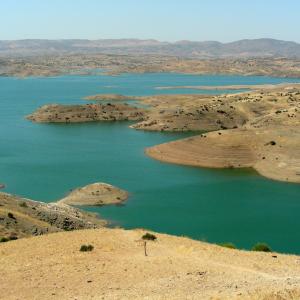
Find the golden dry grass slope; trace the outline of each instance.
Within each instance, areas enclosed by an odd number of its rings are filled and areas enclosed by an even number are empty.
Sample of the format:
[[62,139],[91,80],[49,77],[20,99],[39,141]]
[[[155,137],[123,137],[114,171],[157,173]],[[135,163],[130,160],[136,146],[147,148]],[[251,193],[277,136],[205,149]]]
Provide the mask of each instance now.
[[[181,237],[176,237],[155,233],[157,241],[147,243],[148,256],[144,255],[143,243],[140,238],[146,232],[142,230],[100,229],[57,233],[0,244],[0,282],[1,290],[0,299],[79,299],[224,299],[300,299],[300,257],[289,255],[233,250]],[[79,252],[81,244],[90,244],[94,246],[94,250],[90,252]]]

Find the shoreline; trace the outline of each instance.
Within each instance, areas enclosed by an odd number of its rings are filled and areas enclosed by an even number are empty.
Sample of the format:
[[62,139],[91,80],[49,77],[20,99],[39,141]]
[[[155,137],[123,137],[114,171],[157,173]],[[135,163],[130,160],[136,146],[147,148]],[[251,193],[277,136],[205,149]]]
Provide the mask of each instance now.
[[[1,57],[4,66],[0,70],[0,76],[8,76],[12,75],[16,77],[37,76],[55,76],[65,74],[80,74],[92,75],[95,70],[102,69],[105,74],[114,75],[118,75],[124,73],[137,73],[135,74],[164,72],[173,73],[206,75],[213,74],[260,76],[288,77],[293,78],[300,78],[300,74],[299,59],[287,58],[262,57],[248,58],[216,58],[204,59],[198,58],[190,59],[182,57],[167,56],[161,55],[129,55],[123,56],[119,55],[99,54],[84,55],[76,54],[65,54],[61,56],[45,55],[26,57],[15,57],[12,61],[5,57]],[[47,63],[51,59],[51,66]]]
[[[161,90],[184,89],[205,90],[211,91],[216,90],[216,91],[223,90],[265,90],[277,88],[285,88],[291,86],[300,86],[300,82],[298,83],[289,83],[269,84],[265,84],[245,85],[232,85],[212,86],[206,86],[208,85],[200,86],[167,86],[157,87],[154,89]],[[299,79],[300,81],[300,76]]]
[[[207,133],[202,135],[157,145],[146,149],[145,153],[150,157],[160,161],[174,164],[215,169],[225,169],[252,168],[260,175],[270,179],[280,181],[298,184],[300,183],[300,157],[297,157],[297,150],[299,146],[297,142],[300,136],[300,131],[291,131],[281,128],[277,128],[277,133],[274,137],[274,132],[266,130],[241,130],[237,129]],[[268,145],[268,141],[273,139],[277,141],[275,146]],[[289,136],[287,140],[286,136]]]
[[[14,75],[6,74],[0,74],[0,78],[9,78],[22,79],[43,78],[47,78],[65,76],[120,76],[124,74],[134,74],[138,75],[147,74],[176,74],[180,75],[211,76],[231,76],[254,77],[267,77],[279,79],[281,78],[284,79],[288,78],[293,79],[300,79],[300,75],[294,75],[286,74],[288,75],[281,74],[275,75],[271,73],[269,74],[265,74],[255,73],[251,74],[243,73],[229,73],[215,72],[217,73],[211,72],[198,72],[180,71],[174,70],[176,71],[165,70],[167,71],[144,71],[142,72],[129,70],[120,72],[112,73],[108,71],[102,74],[96,75],[90,72],[77,73],[67,72],[63,72],[52,74],[39,74],[39,73],[32,75],[24,75],[12,74]],[[174,86],[176,87],[168,86],[163,86],[161,87],[159,86],[154,88],[158,90],[171,89],[181,89],[179,88],[188,89],[195,89],[194,86]],[[201,86],[196,86],[196,89],[202,89],[197,87],[203,87]],[[240,85],[243,86],[250,86],[248,85]],[[84,100],[89,100],[88,98]]]

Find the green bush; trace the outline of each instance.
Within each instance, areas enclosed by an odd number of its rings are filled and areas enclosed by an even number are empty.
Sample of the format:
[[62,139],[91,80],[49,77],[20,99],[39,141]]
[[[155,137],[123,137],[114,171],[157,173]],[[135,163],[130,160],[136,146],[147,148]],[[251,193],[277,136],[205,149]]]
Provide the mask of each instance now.
[[236,246],[232,243],[223,243],[221,244],[220,245],[220,246],[232,249],[236,249]]
[[252,247],[252,251],[257,251],[268,252],[272,252],[271,248],[266,244],[264,243],[258,243]]
[[95,248],[91,245],[81,245],[80,250],[82,252],[88,252],[93,250]]
[[144,240],[149,240],[153,241],[157,239],[158,238],[154,235],[150,233],[147,233],[143,235],[142,238]]
[[0,242],[3,243],[4,242],[8,242],[9,240],[9,239],[5,237],[1,237],[3,238],[0,238]]

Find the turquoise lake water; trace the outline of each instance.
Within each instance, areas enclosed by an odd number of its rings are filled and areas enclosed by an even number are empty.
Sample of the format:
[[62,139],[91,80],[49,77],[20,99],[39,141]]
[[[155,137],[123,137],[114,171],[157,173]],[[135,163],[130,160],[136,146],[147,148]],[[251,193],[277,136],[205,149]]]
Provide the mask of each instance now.
[[96,212],[116,225],[128,228],[146,228],[161,232],[191,237],[217,243],[232,242],[241,248],[249,248],[256,242],[266,242],[275,250],[285,252],[300,253],[300,185],[272,181],[262,177],[250,170],[215,170],[195,168],[161,163],[143,155],[146,147],[183,137],[187,134],[153,133],[133,130],[128,128],[129,123],[51,124],[35,124],[25,120],[24,116],[30,113],[43,104],[56,103],[72,104],[83,103],[82,97],[98,93],[118,93],[128,95],[148,95],[162,93],[200,93],[200,90],[170,90],[164,91],[154,90],[158,86],[195,85],[222,85],[276,83],[298,81],[294,79],[282,78],[229,76],[204,76],[169,74],[129,74],[118,76],[66,76],[47,78],[30,78],[26,79],[0,78],[0,182],[7,185],[3,191],[42,201],[49,202],[62,197],[71,189],[95,182],[106,182],[130,191],[130,197],[124,206],[114,206],[88,209]]

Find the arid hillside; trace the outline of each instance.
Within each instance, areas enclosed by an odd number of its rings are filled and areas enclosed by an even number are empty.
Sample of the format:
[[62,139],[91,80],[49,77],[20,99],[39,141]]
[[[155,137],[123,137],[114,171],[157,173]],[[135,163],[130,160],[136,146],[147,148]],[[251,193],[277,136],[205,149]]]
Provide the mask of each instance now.
[[[146,241],[147,257],[144,253],[144,242],[141,238],[146,232],[142,230],[100,229],[57,233],[14,241],[0,244],[0,280],[1,292],[0,299],[85,299],[229,299],[262,299],[266,300],[281,299],[300,299],[300,257],[273,253],[250,252],[228,249],[223,247],[196,241],[181,237],[176,237],[155,233],[157,241]],[[93,250],[89,252],[79,251],[83,244],[94,246]]]

